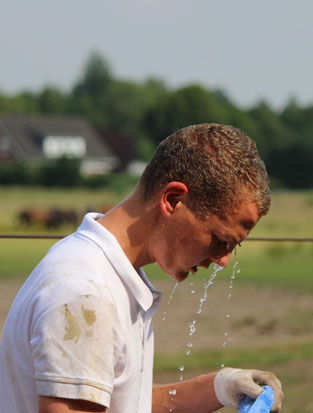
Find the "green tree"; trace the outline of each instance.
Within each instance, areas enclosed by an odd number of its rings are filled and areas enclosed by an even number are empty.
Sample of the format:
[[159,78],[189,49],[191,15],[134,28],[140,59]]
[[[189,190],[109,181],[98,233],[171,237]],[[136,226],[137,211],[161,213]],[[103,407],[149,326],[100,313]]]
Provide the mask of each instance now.
[[109,107],[109,88],[113,80],[110,67],[108,61],[98,54],[94,52],[90,56],[84,69],[81,78],[74,86],[72,90],[70,102],[70,113],[86,116],[95,126],[107,126],[109,119],[108,113]]
[[65,114],[68,109],[68,99],[60,90],[53,86],[46,86],[38,95],[38,102],[37,104],[39,113],[50,114]]
[[257,106],[248,111],[255,123],[256,127],[256,134],[254,138],[258,144],[259,149],[261,154],[265,160],[268,159],[269,155],[274,148],[281,151],[289,147],[292,143],[293,139],[292,135],[286,126],[282,121],[276,112],[275,113],[266,102],[260,102]]
[[88,96],[90,100],[94,103],[101,101],[103,95],[107,90],[112,80],[111,68],[107,60],[103,58],[99,53],[93,52],[90,56],[86,64],[81,78],[76,84],[73,89],[73,93],[74,97],[79,99],[84,96]]
[[309,148],[313,152],[313,104],[306,107],[300,107],[294,97],[288,103],[284,109],[281,114],[281,119],[282,121],[294,136],[294,141],[301,146],[304,145]]
[[154,106],[147,110],[144,121],[144,127],[151,138],[157,143],[176,130],[183,127],[193,124],[212,122],[219,123],[223,117],[223,107],[217,101],[213,93],[210,92],[198,85],[190,85],[175,91],[171,91],[161,96]]
[[0,94],[0,113],[13,114],[26,115],[30,115],[38,112],[37,95],[33,93],[28,91],[24,91],[15,95],[10,95]]

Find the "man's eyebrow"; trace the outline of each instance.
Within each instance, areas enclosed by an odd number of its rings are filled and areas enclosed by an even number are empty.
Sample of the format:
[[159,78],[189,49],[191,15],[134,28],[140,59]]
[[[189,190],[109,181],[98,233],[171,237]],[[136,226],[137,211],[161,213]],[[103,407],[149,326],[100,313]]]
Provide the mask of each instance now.
[[255,226],[255,222],[251,220],[244,220],[239,223],[245,228],[245,229],[250,230]]

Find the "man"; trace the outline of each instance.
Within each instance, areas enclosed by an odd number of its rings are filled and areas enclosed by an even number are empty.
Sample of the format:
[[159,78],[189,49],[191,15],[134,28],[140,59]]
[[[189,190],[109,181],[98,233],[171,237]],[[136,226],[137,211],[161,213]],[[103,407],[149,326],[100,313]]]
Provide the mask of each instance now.
[[205,124],[188,127],[178,131],[161,143],[134,191],[128,198],[104,215],[93,213],[87,215],[76,233],[57,243],[35,269],[18,294],[7,319],[2,338],[0,365],[0,400],[2,413],[54,413],[79,412],[150,413],[160,413],[172,411],[176,413],[190,412],[205,413],[214,411],[225,405],[239,406],[240,400],[246,395],[255,398],[263,392],[261,385],[270,384],[276,393],[272,412],[279,411],[283,396],[279,382],[272,373],[228,368],[175,384],[154,386],[152,390],[153,333],[151,319],[159,304],[160,295],[148,281],[141,267],[156,261],[166,274],[180,282],[191,272],[195,274],[199,266],[207,268],[213,262],[225,267],[235,246],[245,239],[249,232],[269,208],[270,200],[266,170],[258,155],[254,142],[243,133],[232,127],[214,124]]

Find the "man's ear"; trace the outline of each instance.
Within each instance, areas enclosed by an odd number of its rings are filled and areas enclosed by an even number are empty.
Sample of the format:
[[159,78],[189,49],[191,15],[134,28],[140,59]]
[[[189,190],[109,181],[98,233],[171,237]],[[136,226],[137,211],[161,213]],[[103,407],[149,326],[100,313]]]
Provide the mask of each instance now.
[[172,214],[179,204],[188,194],[188,189],[186,185],[180,182],[173,181],[167,184],[163,189],[161,193],[160,200],[160,207],[162,215],[167,218]]

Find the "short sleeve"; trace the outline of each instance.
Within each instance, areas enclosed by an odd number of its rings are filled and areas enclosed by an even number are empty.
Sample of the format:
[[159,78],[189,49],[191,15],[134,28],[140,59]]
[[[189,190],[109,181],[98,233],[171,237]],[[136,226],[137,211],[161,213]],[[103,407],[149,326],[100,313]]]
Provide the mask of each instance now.
[[109,407],[114,381],[114,367],[119,356],[120,340],[120,328],[116,309],[107,298],[86,294],[56,303],[42,302],[38,303],[35,310],[34,321],[31,330],[31,350],[34,363],[35,377],[38,395],[56,397],[88,400]]

